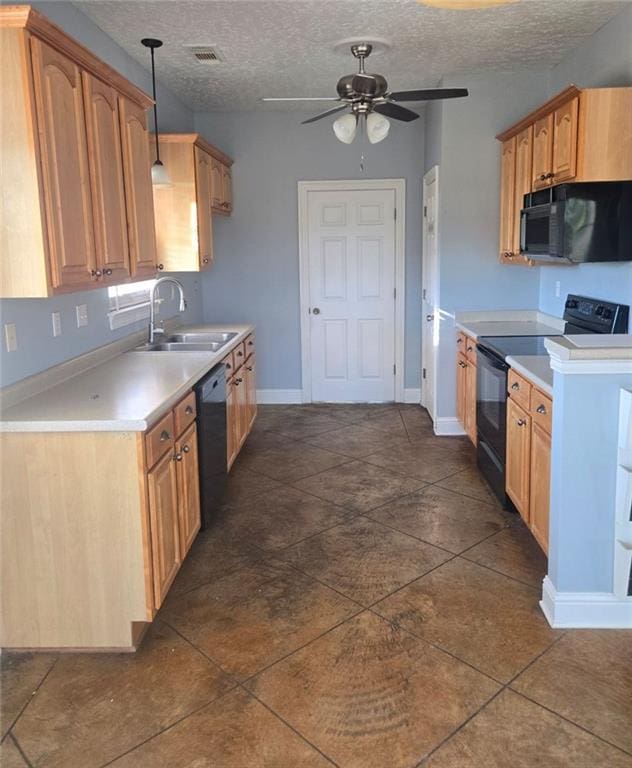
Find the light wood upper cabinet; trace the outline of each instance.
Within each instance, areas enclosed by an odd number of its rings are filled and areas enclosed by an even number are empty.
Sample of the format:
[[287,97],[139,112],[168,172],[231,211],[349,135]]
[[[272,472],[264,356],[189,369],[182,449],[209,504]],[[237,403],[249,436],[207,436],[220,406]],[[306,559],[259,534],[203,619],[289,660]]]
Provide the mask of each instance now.
[[149,512],[151,532],[151,544],[153,567],[154,600],[157,609],[161,604],[180,567],[181,559],[179,536],[179,524],[176,470],[172,455],[169,451],[147,475],[149,498]]
[[[8,298],[41,297],[98,287],[107,282],[120,282],[155,272],[155,253],[145,114],[152,99],[30,6],[1,6],[0,11],[0,74],[3,90],[0,139],[0,240],[4,268],[0,272],[0,295]],[[138,171],[142,165],[145,178]]]
[[510,261],[514,256],[514,217],[515,195],[516,155],[516,137],[514,136],[503,142],[501,151],[500,214],[500,240],[499,245],[501,261]]
[[105,281],[115,284],[120,283],[130,276],[130,268],[124,179],[119,114],[118,95],[115,89],[84,71],[83,83],[88,149],[91,173],[91,184],[97,265]]
[[545,187],[550,186],[551,182],[552,152],[553,154],[553,114],[548,114],[536,121],[533,126],[533,148],[532,175],[531,188],[535,190]]
[[516,136],[516,167],[514,193],[513,232],[513,244],[514,262],[523,263],[528,263],[528,259],[520,252],[521,211],[524,206],[524,196],[531,191],[531,173],[533,158],[533,126],[529,126]]
[[507,399],[507,444],[506,467],[506,491],[527,524],[529,523],[530,455],[531,431],[531,417],[513,399]]
[[194,146],[197,210],[198,234],[199,270],[205,270],[211,267],[213,259],[212,203],[212,165],[213,159],[204,150]]
[[156,231],[159,263],[168,271],[199,271],[209,269],[213,262],[213,213],[229,214],[230,210],[224,204],[224,193],[223,168],[230,170],[231,160],[197,134],[161,134],[159,139],[161,159],[173,183],[167,188],[154,187],[153,193],[156,216]]
[[231,215],[233,207],[232,192],[232,172],[230,167],[226,165],[222,165],[222,206],[226,215]]
[[48,238],[50,278],[53,289],[72,290],[90,283],[96,270],[96,261],[90,180],[81,75],[79,67],[65,55],[34,37],[31,42],[35,99],[39,132],[44,199]]
[[127,209],[131,272],[135,279],[153,277],[158,266],[157,261],[152,184],[151,179],[149,144],[145,110],[126,98],[120,98],[119,103]]
[[192,423],[178,440],[176,446],[177,467],[178,507],[180,558],[184,559],[192,544],[200,528],[201,520],[198,459],[197,436],[196,424]]
[[551,173],[551,183],[555,184],[574,179],[576,175],[577,161],[579,97],[575,97],[555,110],[553,117],[553,147]]

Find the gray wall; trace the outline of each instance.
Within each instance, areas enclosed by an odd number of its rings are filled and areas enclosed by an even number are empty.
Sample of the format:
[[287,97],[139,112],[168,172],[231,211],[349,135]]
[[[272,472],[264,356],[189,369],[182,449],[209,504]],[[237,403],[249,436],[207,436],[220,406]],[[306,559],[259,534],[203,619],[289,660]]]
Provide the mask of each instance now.
[[444,78],[442,87],[468,87],[469,98],[445,101],[440,109],[430,113],[427,135],[434,136],[434,161],[439,163],[439,304],[441,312],[437,390],[437,416],[450,418],[455,416],[456,387],[454,355],[454,312],[461,310],[504,309],[533,309],[537,307],[539,292],[539,275],[537,270],[501,265],[498,260],[500,157],[496,134],[546,99],[546,73],[495,73]]
[[298,180],[381,178],[406,178],[406,385],[419,388],[420,360],[421,181],[423,174],[424,135],[423,119],[408,125],[393,123],[389,137],[376,147],[365,146],[366,172],[360,173],[361,144],[343,145],[332,134],[331,119],[305,126],[299,124],[306,115],[299,113],[260,112],[225,114],[195,114],[196,129],[237,161],[233,167],[235,208],[231,219],[216,220],[214,233],[216,260],[213,270],[202,278],[205,321],[250,322],[256,323],[259,354],[258,387],[266,389],[299,389],[301,385],[297,187]]
[[[4,386],[129,334],[146,325],[146,321],[112,332],[109,328],[107,317],[107,289],[101,289],[49,299],[5,300],[0,301],[0,323],[16,323],[19,350],[7,354],[3,338],[0,346],[0,385]],[[35,2],[34,6],[100,57],[145,90],[151,93],[151,76],[80,11],[67,2]],[[193,129],[193,114],[167,89],[159,86],[158,95],[160,126],[163,131],[189,131]],[[197,275],[182,276],[189,305],[184,319],[198,323],[203,315]],[[88,304],[89,325],[81,329],[76,328],[75,305]],[[51,312],[59,311],[62,316],[62,336],[54,338],[52,334]],[[173,314],[177,308],[175,302],[167,302],[161,309],[164,317]]]
[[[562,62],[551,71],[549,77],[549,91],[551,95],[558,92],[571,83],[584,87],[595,87],[632,85],[632,6],[629,6],[590,38],[565,57]],[[562,315],[564,298],[569,293],[578,293],[630,304],[632,300],[632,262],[620,264],[591,264],[568,267],[542,267],[541,272],[539,305],[543,311],[558,315]],[[560,298],[555,298],[555,287],[558,280],[560,284]]]

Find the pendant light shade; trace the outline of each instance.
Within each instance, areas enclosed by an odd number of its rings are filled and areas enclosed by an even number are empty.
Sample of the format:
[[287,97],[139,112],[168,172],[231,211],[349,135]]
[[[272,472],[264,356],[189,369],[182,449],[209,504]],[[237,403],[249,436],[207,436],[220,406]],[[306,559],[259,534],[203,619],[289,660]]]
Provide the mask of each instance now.
[[387,137],[390,129],[390,123],[388,119],[380,114],[375,112],[371,112],[366,119],[367,137],[370,143],[374,144],[378,143]]
[[357,130],[357,118],[355,114],[347,113],[337,118],[333,124],[333,129],[336,136],[340,141],[346,144],[352,143],[355,137]]
[[154,50],[164,45],[161,40],[150,38],[145,38],[141,40],[141,44],[150,49],[151,57],[152,85],[154,105],[154,127],[156,158],[151,170],[152,182],[153,186],[163,187],[172,185],[167,171],[160,159],[159,152],[159,133],[157,111],[156,88]]

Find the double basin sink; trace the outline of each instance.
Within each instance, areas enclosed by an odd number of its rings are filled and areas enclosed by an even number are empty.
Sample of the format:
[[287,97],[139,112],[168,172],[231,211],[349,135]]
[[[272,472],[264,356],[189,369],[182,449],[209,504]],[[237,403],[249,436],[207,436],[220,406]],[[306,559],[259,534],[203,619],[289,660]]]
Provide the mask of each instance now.
[[151,352],[173,352],[177,351],[190,352],[216,352],[220,350],[239,334],[235,332],[199,332],[194,331],[177,333],[161,336],[157,341],[139,346],[134,351]]

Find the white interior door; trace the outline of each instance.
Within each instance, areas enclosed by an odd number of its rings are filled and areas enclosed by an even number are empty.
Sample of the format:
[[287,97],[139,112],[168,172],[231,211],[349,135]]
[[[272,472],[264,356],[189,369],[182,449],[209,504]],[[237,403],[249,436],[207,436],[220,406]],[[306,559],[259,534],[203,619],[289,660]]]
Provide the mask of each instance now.
[[434,166],[424,177],[423,184],[423,242],[422,275],[422,396],[421,400],[434,421],[436,396],[436,360],[438,345],[437,337],[439,318],[437,317],[438,299],[438,166]]
[[307,262],[309,286],[310,360],[312,400],[327,402],[385,402],[395,400],[395,193],[394,189],[348,190],[309,191],[307,201]]

